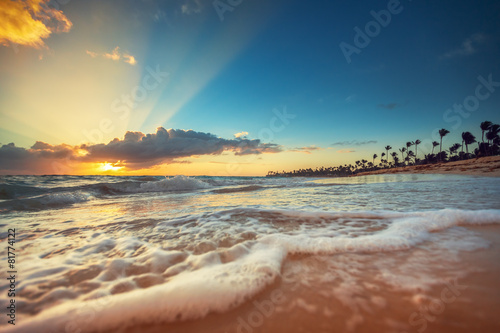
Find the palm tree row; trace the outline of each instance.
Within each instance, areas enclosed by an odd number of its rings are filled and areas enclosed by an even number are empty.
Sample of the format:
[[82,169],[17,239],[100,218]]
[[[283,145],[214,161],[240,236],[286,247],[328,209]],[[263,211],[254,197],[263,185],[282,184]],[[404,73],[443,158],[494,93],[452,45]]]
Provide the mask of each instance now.
[[[267,177],[289,177],[300,176],[298,177],[317,176],[348,176],[363,172],[396,167],[403,167],[411,165],[420,165],[432,163],[440,163],[488,156],[499,155],[500,151],[500,126],[489,121],[485,121],[480,124],[481,134],[481,142],[477,141],[475,136],[470,132],[462,132],[461,137],[463,142],[454,144],[447,149],[443,150],[443,138],[451,132],[444,128],[439,130],[440,142],[432,141],[432,150],[430,154],[425,154],[423,159],[418,159],[418,145],[422,143],[419,139],[412,141],[408,141],[403,147],[398,149],[401,154],[401,160],[397,151],[393,151],[389,156],[389,151],[394,149],[389,145],[384,147],[385,152],[382,152],[380,156],[380,162],[376,165],[377,154],[373,154],[371,162],[364,159],[356,161],[354,165],[350,164],[346,164],[335,167],[322,167],[314,169],[301,169],[288,172],[283,171],[279,172],[269,171]],[[469,153],[469,146],[477,142],[478,147],[474,149],[472,153]],[[434,149],[439,145],[439,153],[434,154]],[[411,151],[411,146],[415,146],[415,152]],[[392,163],[389,159],[390,155],[392,158]]]

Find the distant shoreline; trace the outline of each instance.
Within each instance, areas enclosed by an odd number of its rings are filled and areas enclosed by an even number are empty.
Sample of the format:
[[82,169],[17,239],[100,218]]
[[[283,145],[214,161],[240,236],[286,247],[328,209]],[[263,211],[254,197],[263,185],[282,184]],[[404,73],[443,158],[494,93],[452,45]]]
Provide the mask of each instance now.
[[352,175],[352,177],[371,175],[388,174],[452,174],[478,176],[496,177],[500,177],[500,156],[489,156],[478,158],[442,163],[409,166],[375,170],[373,171],[362,172]]

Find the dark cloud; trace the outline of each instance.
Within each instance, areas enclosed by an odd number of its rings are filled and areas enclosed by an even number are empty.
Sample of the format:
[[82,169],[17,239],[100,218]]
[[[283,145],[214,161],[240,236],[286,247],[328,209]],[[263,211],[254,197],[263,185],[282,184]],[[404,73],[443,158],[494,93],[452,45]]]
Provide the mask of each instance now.
[[382,104],[376,105],[380,108],[384,108],[390,110],[392,110],[401,106],[401,104],[395,103],[391,103],[387,104]]
[[17,174],[22,173],[32,173],[30,174],[45,173],[41,170],[47,170],[52,169],[51,165],[53,161],[58,160],[71,159],[76,155],[75,148],[65,144],[54,146],[43,142],[37,141],[29,150],[21,147],[16,147],[14,143],[7,144],[0,147],[0,172]]
[[352,141],[343,141],[332,143],[331,146],[359,146],[371,144],[375,144],[378,142],[374,140],[364,141],[360,141],[354,140]]
[[60,160],[75,162],[106,162],[115,163],[120,161],[129,169],[141,169],[167,163],[178,163],[180,159],[194,156],[207,155],[219,155],[225,152],[232,152],[236,155],[244,155],[281,152],[282,148],[278,144],[263,143],[259,140],[250,140],[245,138],[231,139],[230,140],[217,137],[213,134],[186,130],[165,129],[160,126],[155,133],[147,134],[140,132],[126,132],[123,139],[116,138],[106,144],[71,146],[64,144],[54,146],[43,142],[38,141],[29,149],[16,147],[13,143],[0,147],[0,171],[10,170],[21,167],[24,169],[31,164],[34,168],[42,163]]

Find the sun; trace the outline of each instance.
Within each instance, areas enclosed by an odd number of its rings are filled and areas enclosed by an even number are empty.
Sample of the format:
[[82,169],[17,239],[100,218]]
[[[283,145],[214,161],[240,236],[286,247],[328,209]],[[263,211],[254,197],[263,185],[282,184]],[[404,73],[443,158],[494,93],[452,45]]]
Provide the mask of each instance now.
[[100,170],[105,172],[110,171],[118,171],[124,168],[123,166],[116,166],[118,163],[113,164],[113,163],[104,162],[103,164],[102,162],[99,168]]

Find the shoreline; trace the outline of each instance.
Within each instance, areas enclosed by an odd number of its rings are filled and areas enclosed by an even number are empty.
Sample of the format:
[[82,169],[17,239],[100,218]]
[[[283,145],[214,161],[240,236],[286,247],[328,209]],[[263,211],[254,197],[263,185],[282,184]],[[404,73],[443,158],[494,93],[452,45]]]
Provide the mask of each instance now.
[[352,175],[352,177],[372,175],[391,174],[450,174],[474,176],[496,177],[500,177],[500,156],[487,156],[489,157],[475,158],[473,159],[433,164],[417,165],[387,169],[381,169],[372,171],[362,172]]

